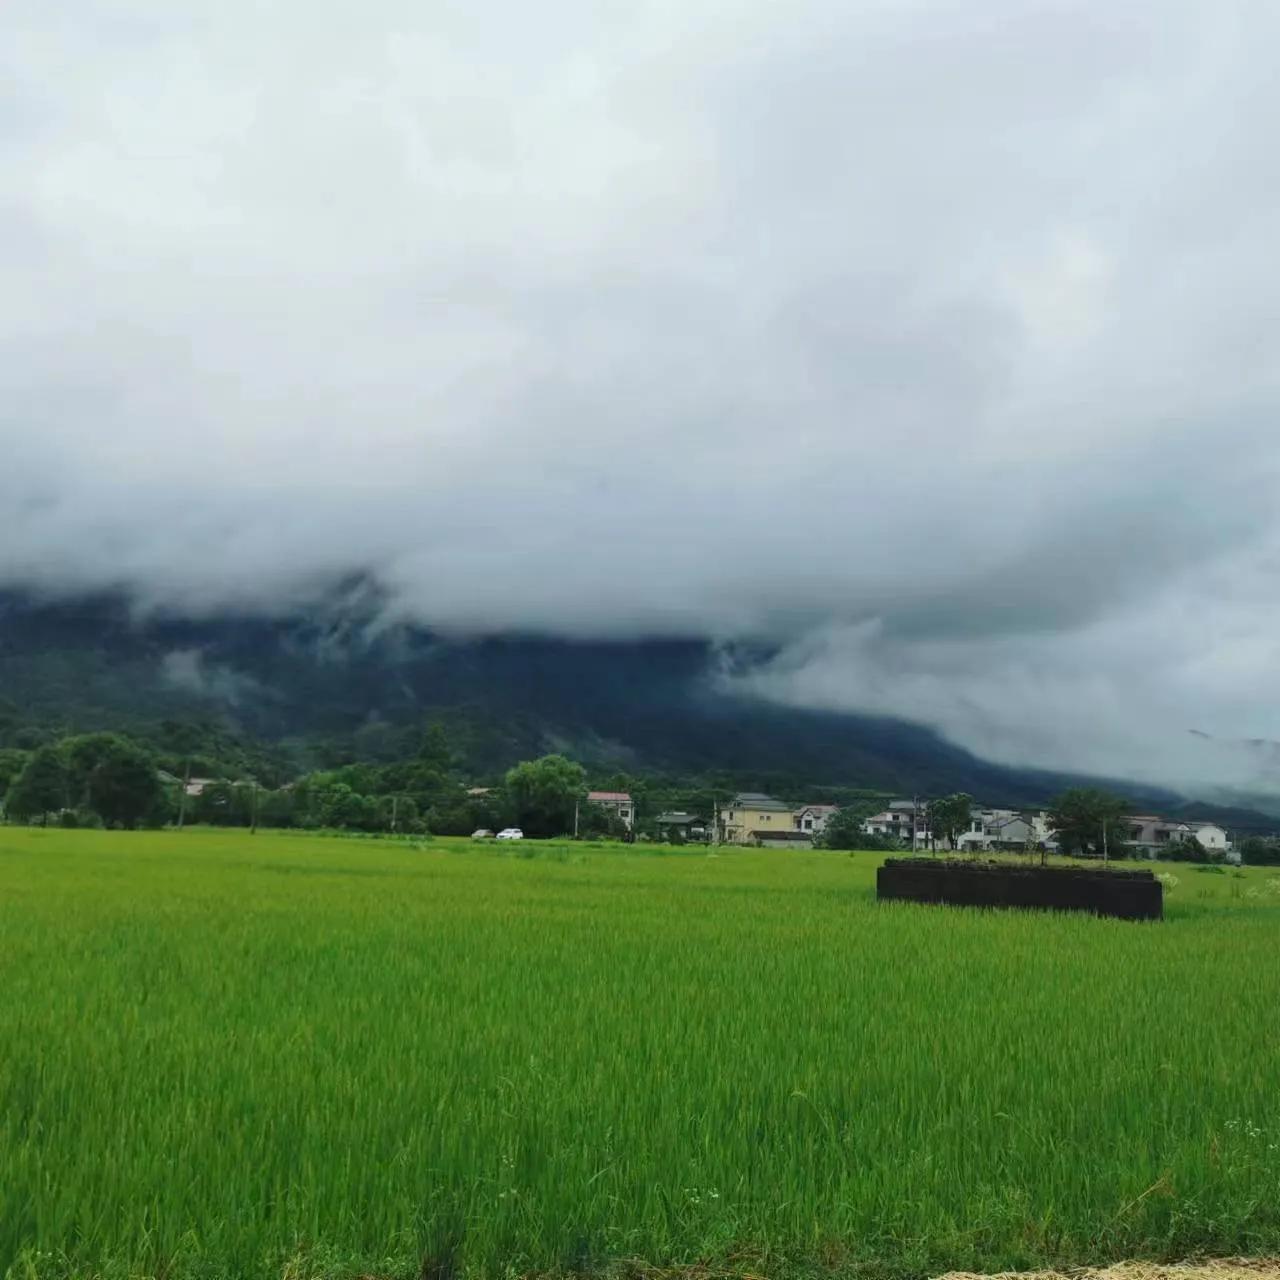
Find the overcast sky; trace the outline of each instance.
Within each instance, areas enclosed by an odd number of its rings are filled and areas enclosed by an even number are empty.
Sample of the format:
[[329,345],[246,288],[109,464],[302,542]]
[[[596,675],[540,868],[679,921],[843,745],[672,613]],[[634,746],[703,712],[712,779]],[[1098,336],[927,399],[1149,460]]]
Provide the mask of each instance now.
[[1280,738],[1280,502],[1280,287],[1279,8],[1252,2],[961,0],[546,0],[542,3],[117,0],[8,0],[0,17],[0,583],[70,590],[116,586],[166,608],[289,607],[346,572],[372,572],[404,617],[464,631],[528,628],[568,634],[770,637],[785,650],[749,687],[781,700],[910,716],[991,757],[1173,780],[1189,775],[1258,783],[1238,752],[1209,750],[1187,732]]

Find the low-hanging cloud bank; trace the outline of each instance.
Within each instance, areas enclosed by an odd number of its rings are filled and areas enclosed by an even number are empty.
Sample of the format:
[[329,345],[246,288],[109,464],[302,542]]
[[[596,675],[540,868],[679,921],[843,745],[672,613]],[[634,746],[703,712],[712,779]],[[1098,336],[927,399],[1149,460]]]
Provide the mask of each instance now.
[[0,113],[0,585],[59,591],[114,588],[171,611],[295,607],[353,572],[374,577],[395,616],[453,630],[771,638],[784,653],[745,686],[776,699],[906,715],[999,758],[1173,780],[1270,785],[1252,752],[1201,750],[1202,739],[1280,738],[1276,605],[1280,274],[1280,163],[1269,134],[1280,96],[1271,68],[1280,14],[1258,3],[871,4],[656,3],[425,7],[395,0],[370,4],[81,4],[73,20],[31,0],[7,6]]

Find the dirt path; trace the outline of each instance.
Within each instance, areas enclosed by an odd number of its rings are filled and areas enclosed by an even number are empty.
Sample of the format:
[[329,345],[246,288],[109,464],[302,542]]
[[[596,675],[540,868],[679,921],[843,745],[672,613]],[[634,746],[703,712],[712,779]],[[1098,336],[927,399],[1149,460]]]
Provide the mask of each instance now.
[[1087,1268],[1065,1272],[1048,1271],[1020,1273],[1003,1273],[993,1276],[979,1276],[972,1273],[956,1272],[948,1273],[938,1280],[1280,1280],[1280,1259],[1231,1258],[1198,1263],[1164,1264],[1137,1262],[1123,1263],[1096,1269]]

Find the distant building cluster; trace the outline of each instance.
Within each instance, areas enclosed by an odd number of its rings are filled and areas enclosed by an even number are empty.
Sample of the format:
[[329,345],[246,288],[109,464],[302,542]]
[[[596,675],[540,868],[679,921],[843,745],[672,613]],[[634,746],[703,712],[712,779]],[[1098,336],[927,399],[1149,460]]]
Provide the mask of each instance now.
[[[1031,847],[1053,849],[1057,846],[1045,811],[1025,812],[1011,809],[979,808],[972,811],[969,828],[956,837],[957,850],[974,852]],[[905,847],[927,848],[946,844],[945,838],[930,829],[927,803],[919,800],[893,801],[887,809],[866,819],[862,828],[865,834],[896,839]]]
[[[836,805],[808,805],[798,809],[763,793],[743,792],[731,799],[720,811],[718,837],[725,843],[774,847],[812,847],[839,809]],[[973,809],[968,827],[956,837],[956,849],[969,852],[1032,849],[1056,850],[1057,842],[1047,812],[984,807]],[[1135,852],[1158,852],[1163,847],[1196,840],[1207,851],[1224,853],[1232,847],[1226,829],[1209,821],[1168,821],[1154,815],[1132,815],[1115,835],[1117,844]],[[947,841],[930,830],[927,800],[896,800],[861,823],[865,835],[896,840],[903,848],[949,847]],[[688,814],[665,814],[659,816],[657,827],[664,834],[669,826],[680,826],[688,838],[701,838],[712,829],[711,823]]]
[[[611,814],[631,838],[653,838],[683,842],[712,842],[769,848],[812,848],[819,844],[840,807],[833,804],[793,805],[761,792],[740,792],[709,814],[686,811],[666,811],[644,819],[642,835],[634,796],[626,791],[592,790],[586,797],[587,803]],[[965,829],[955,834],[955,850],[968,853],[1033,850],[1057,851],[1058,843],[1047,812],[975,806]],[[1162,848],[1197,841],[1209,853],[1226,854],[1232,846],[1226,829],[1209,821],[1169,821],[1155,815],[1131,815],[1114,831],[1114,848],[1136,853],[1158,853]],[[863,819],[859,828],[864,836],[890,840],[903,849],[951,849],[951,843],[942,833],[931,831],[927,799],[892,800],[884,809]],[[470,799],[489,798],[492,789],[474,786],[466,792]],[[189,794],[198,795],[209,779],[190,779]]]

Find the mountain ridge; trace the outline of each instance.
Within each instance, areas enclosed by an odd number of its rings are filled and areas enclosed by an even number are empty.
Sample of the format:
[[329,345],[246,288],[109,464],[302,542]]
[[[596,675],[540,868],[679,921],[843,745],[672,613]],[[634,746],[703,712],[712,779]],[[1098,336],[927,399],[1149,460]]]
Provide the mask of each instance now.
[[[1059,771],[1012,767],[982,760],[921,726],[894,719],[782,707],[727,692],[714,677],[725,661],[756,661],[758,650],[726,651],[702,640],[574,641],[512,635],[459,639],[381,620],[374,611],[349,604],[274,618],[248,613],[198,619],[139,615],[123,598],[102,596],[44,602],[12,593],[0,597],[0,743],[50,729],[145,728],[162,720],[212,718],[229,730],[276,746],[298,771],[344,759],[389,758],[429,721],[444,724],[471,774],[491,777],[520,758],[558,748],[594,767],[676,774],[720,774],[740,784],[853,787],[926,795],[963,789],[985,804],[1038,805],[1082,778]],[[1176,812],[1188,804],[1172,790],[1117,783],[1137,803]]]

